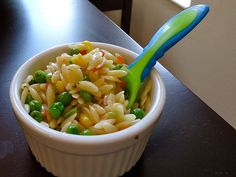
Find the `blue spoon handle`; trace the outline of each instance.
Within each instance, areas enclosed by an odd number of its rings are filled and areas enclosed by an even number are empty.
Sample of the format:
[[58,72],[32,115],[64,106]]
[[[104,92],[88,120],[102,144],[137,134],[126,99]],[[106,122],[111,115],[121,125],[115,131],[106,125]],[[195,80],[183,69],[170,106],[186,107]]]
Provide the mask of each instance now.
[[209,10],[209,6],[207,5],[195,5],[185,10],[173,17],[164,24],[156,33],[148,44],[143,50],[143,53],[130,65],[129,66],[129,70],[134,72],[140,76],[141,76],[141,81],[143,81],[146,76],[148,76],[152,68],[156,63],[157,60],[163,56],[165,52],[179,41],[191,31],[201,20],[205,17]]

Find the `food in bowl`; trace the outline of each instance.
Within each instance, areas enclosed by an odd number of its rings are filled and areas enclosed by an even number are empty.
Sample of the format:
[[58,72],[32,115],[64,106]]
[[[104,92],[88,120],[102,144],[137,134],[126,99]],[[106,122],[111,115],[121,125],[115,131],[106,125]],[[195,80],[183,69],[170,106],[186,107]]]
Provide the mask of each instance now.
[[[151,102],[148,111],[146,111],[145,116],[141,121],[121,131],[97,136],[82,136],[59,132],[47,127],[36,121],[26,112],[21,101],[22,88],[21,87],[28,75],[32,75],[34,72],[43,68],[50,62],[63,53],[68,53],[69,51],[68,44],[63,44],[48,49],[35,55],[26,61],[17,71],[12,79],[9,93],[11,104],[17,120],[23,131],[28,144],[32,153],[40,164],[51,173],[56,176],[71,177],[71,176],[84,177],[114,177],[121,176],[132,168],[140,158],[145,148],[151,134],[159,119],[165,103],[165,86],[156,68],[153,68],[151,72],[150,77],[152,84]],[[106,43],[92,42],[93,46],[96,48],[104,49],[114,54],[118,53],[123,56],[129,65],[138,55],[130,50],[114,45]]]
[[94,47],[92,43],[88,41],[74,44],[68,46],[69,52],[60,54],[44,67],[27,76],[24,82],[21,86],[21,101],[26,111],[38,122],[50,128],[71,134],[84,135],[98,135],[116,132],[127,128],[137,123],[142,119],[149,108],[151,101],[150,97],[152,85],[152,82],[149,78],[145,81],[139,98],[132,108],[128,108],[127,92],[125,88],[125,82],[124,78],[128,73],[126,59],[118,53],[113,53],[102,48]]

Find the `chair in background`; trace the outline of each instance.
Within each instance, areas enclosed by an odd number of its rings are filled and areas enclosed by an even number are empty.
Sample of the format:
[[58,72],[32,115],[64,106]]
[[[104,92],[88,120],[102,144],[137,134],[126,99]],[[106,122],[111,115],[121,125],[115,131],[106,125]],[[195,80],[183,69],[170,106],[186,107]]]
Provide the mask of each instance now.
[[109,0],[88,0],[96,6],[99,10],[104,11],[120,10],[122,11],[121,18],[121,27],[128,35],[130,31],[130,29],[131,14],[132,8],[132,0],[113,0],[115,1]]

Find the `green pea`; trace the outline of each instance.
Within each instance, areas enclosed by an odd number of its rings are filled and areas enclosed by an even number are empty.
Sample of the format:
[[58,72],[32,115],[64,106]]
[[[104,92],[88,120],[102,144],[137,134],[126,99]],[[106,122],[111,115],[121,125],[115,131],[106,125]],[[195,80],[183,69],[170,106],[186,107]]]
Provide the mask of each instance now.
[[80,90],[80,93],[79,93],[82,98],[87,102],[90,102],[92,100],[92,96],[91,93],[88,92],[84,90]]
[[72,97],[70,93],[68,92],[63,92],[59,94],[57,98],[57,101],[60,102],[65,106],[69,105],[72,100]]
[[89,129],[87,129],[85,130],[81,132],[80,131],[80,135],[89,136],[94,135],[92,131]]
[[74,124],[70,124],[67,129],[66,132],[66,133],[73,134],[79,134],[79,132],[80,132],[78,127]]
[[137,119],[142,119],[145,115],[145,113],[143,109],[140,108],[136,108],[132,110],[131,113],[135,115]]
[[46,81],[49,82],[50,82],[52,77],[52,73],[48,73],[47,75],[46,73]]
[[47,73],[45,71],[39,70],[35,72],[34,77],[35,82],[40,83],[45,83],[46,81],[46,77]]
[[124,66],[121,64],[117,64],[111,69],[115,70],[119,70]]
[[64,106],[61,102],[57,102],[53,104],[52,104],[49,109],[49,113],[52,117],[56,119],[57,118],[59,118],[63,111],[64,107]]
[[25,103],[28,104],[29,104],[29,102],[33,100],[33,97],[30,95],[29,94],[26,98],[26,99]]
[[66,118],[67,118],[73,114],[78,112],[77,107],[70,109],[69,111],[65,113],[63,117]]
[[80,53],[79,49],[75,48],[72,48],[70,52],[71,55],[77,54],[76,55]]
[[85,75],[83,80],[85,81],[89,81],[89,77],[86,75]]
[[128,99],[129,93],[129,91],[127,87],[126,86],[124,90],[125,98],[126,99]]
[[33,78],[29,83],[29,85],[35,84],[36,82]]
[[43,119],[43,114],[40,112],[35,110],[30,113],[30,114],[36,121],[41,122]]
[[35,100],[31,100],[29,103],[30,109],[32,111],[41,111],[42,107],[42,105],[39,101]]

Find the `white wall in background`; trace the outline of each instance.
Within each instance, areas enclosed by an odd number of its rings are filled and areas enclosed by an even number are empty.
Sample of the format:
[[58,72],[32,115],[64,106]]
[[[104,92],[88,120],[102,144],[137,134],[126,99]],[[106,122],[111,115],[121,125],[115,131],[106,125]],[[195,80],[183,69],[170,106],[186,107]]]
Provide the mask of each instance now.
[[170,0],[183,8],[186,8],[190,6],[191,4],[191,0]]
[[[169,51],[160,62],[174,75],[180,80],[230,124],[236,129],[236,0],[192,0],[192,4],[207,3],[211,6],[210,12],[207,17],[198,27]],[[143,46],[145,46],[152,36],[161,26],[167,20],[174,15],[182,10],[181,8],[169,0],[133,0],[133,5],[131,29],[131,37]]]

